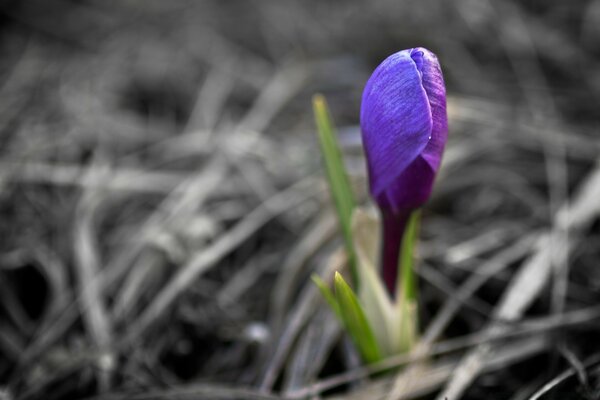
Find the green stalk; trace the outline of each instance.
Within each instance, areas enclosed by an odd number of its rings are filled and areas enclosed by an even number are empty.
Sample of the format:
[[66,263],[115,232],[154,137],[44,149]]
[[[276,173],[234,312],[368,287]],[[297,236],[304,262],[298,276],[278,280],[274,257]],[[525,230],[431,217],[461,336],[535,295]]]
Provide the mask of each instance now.
[[399,290],[397,297],[398,301],[404,301],[408,304],[414,301],[416,305],[418,290],[418,283],[414,269],[414,251],[416,240],[418,236],[421,212],[418,210],[412,213],[407,224],[405,232],[402,239],[400,254],[399,267],[400,271],[399,278],[400,282],[396,283]]
[[345,170],[342,154],[340,149],[335,130],[325,98],[318,94],[313,97],[313,107],[321,151],[324,159],[326,172],[330,190],[333,199],[337,213],[348,256],[352,281],[355,290],[358,290],[359,282],[356,267],[356,259],[353,244],[351,228],[351,224],[352,214],[356,204],[349,180]]

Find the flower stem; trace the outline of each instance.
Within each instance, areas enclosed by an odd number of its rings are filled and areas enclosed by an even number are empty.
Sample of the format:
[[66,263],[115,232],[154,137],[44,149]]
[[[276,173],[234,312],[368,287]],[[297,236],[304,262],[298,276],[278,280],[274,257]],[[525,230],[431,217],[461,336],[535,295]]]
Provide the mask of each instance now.
[[408,220],[412,211],[406,210],[394,213],[385,211],[382,212],[383,226],[383,239],[382,262],[382,276],[388,291],[391,297],[395,298],[397,279],[398,281],[399,259],[400,251],[403,237]]

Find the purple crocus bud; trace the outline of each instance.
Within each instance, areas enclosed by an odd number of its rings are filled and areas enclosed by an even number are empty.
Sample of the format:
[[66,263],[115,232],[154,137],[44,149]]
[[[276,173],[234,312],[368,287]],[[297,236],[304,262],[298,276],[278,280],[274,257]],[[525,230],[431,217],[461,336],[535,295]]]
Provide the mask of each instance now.
[[411,213],[424,204],[430,195],[434,179],[440,163],[448,132],[444,81],[437,57],[426,48],[414,48],[401,51],[390,56],[377,67],[368,81],[363,93],[360,117],[363,141],[367,161],[371,195],[381,209],[383,220],[383,245],[382,268],[383,278],[391,295],[395,290],[397,275],[399,251],[406,223]]

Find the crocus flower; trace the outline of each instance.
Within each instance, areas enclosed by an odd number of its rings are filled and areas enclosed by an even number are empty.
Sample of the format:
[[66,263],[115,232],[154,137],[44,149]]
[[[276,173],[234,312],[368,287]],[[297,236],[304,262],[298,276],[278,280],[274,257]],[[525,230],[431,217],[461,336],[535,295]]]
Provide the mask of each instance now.
[[394,295],[397,278],[399,252],[406,223],[412,212],[422,206],[430,195],[434,179],[440,164],[448,130],[447,125],[445,86],[440,66],[436,56],[426,48],[414,48],[401,51],[390,56],[377,67],[368,81],[363,93],[360,117],[363,141],[367,161],[371,195],[381,210],[383,221],[383,240],[382,275],[390,294]]

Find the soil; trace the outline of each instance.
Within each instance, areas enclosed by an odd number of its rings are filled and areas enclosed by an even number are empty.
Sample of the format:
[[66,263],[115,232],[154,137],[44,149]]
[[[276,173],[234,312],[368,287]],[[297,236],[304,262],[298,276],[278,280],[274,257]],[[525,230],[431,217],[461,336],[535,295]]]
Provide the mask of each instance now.
[[[600,274],[597,263],[600,258],[600,134],[600,1],[406,1],[376,0],[196,1],[0,0],[0,399],[242,399],[303,398],[384,399],[388,398],[459,399],[600,399]],[[311,96],[322,92],[329,102],[360,203],[369,204],[359,124],[361,90],[373,69],[389,54],[418,45],[436,52],[444,70],[448,94],[450,138],[431,201],[425,206],[419,244],[420,322],[427,345],[421,358],[400,357],[366,369],[309,278],[314,271],[329,279],[342,244],[324,177],[311,110]],[[399,387],[410,371],[408,387]]]

